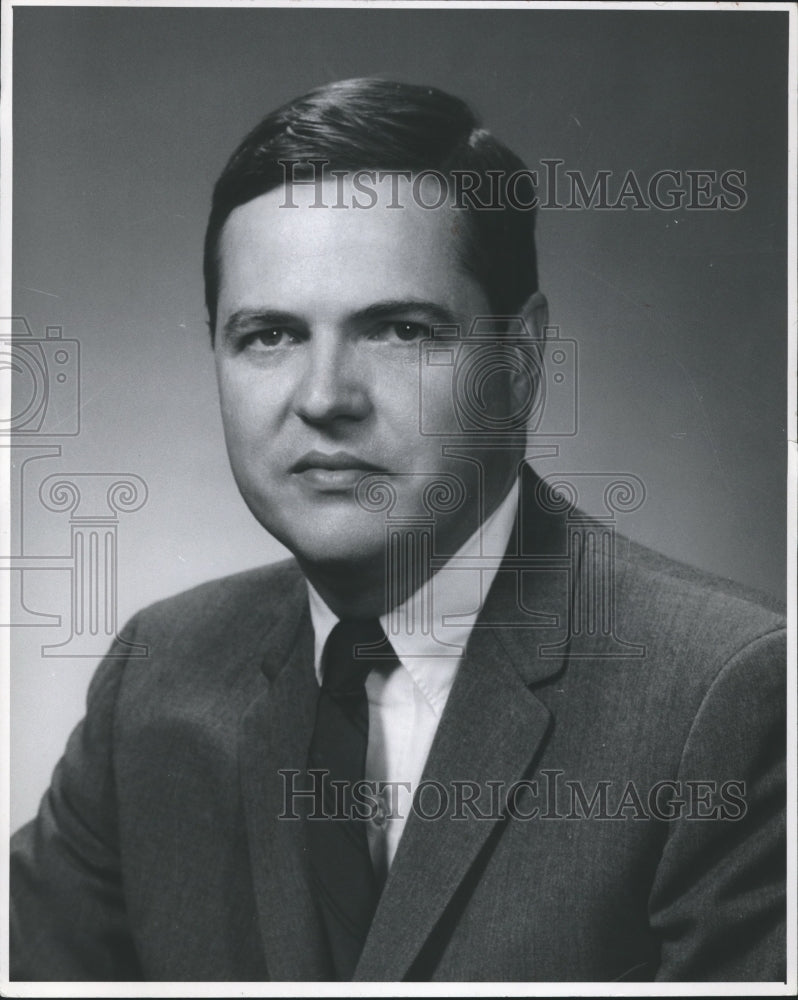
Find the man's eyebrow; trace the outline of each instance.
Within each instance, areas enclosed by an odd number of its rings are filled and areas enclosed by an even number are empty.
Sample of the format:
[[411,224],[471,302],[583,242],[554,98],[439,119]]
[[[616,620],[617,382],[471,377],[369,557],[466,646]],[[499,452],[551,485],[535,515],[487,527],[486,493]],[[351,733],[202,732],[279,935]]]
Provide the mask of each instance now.
[[234,311],[223,325],[223,332],[227,334],[234,333],[239,329],[254,325],[263,326],[295,325],[302,322],[295,314],[283,311],[267,309],[245,309]]
[[430,325],[457,325],[458,317],[448,309],[435,302],[416,299],[398,299],[377,302],[353,313],[351,318],[354,322],[363,324],[412,314],[423,317]]
[[[348,319],[358,325],[364,325],[393,318],[398,318],[412,314],[420,318],[430,325],[439,325],[452,326],[458,324],[458,317],[447,308],[433,301],[418,299],[397,299],[377,302],[355,311]],[[281,310],[244,308],[234,311],[225,322],[222,329],[224,334],[230,335],[252,326],[283,326],[304,324],[303,320],[295,314]]]

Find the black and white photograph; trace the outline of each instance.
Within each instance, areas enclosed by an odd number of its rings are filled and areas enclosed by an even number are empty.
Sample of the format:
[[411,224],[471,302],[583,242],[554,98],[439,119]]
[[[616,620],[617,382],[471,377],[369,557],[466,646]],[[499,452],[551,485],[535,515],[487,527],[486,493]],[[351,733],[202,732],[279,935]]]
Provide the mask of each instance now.
[[289,3],[55,4],[2,2],[0,380],[4,523],[0,567],[5,865],[0,984],[4,996],[463,995],[795,994],[796,986],[795,856],[796,478],[796,4]]

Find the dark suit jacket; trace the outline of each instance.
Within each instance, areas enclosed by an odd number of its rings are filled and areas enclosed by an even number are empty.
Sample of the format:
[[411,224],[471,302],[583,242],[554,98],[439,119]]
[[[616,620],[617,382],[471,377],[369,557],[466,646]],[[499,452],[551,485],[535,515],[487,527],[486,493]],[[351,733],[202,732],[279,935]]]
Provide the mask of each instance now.
[[[576,566],[602,531],[569,533],[567,514],[536,509],[534,475],[523,477],[523,517],[470,640],[424,773],[450,790],[458,780],[497,790],[499,806],[433,820],[410,816],[356,973],[360,980],[781,980],[784,976],[784,635],[782,618],[731,585],[703,576],[620,539],[616,546],[614,623],[585,619],[591,574],[565,572],[563,555]],[[108,658],[91,684],[86,718],[74,731],[36,819],[13,838],[12,978],[52,980],[316,980],[330,977],[323,939],[308,878],[304,822],[282,819],[284,781],[278,769],[304,769],[317,691],[312,664],[312,632],[303,578],[291,562],[204,585],[154,606],[133,619],[126,637],[150,646],[148,659]],[[588,630],[568,637],[574,601]],[[643,656],[623,657],[617,639],[642,646]]]

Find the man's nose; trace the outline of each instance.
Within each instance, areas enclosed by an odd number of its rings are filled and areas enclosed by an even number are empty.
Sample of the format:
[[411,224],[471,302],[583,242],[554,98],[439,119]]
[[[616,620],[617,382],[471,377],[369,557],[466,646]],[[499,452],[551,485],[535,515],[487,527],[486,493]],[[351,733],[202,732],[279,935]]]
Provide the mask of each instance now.
[[357,343],[337,336],[320,334],[311,338],[307,347],[304,369],[296,390],[294,403],[295,411],[304,421],[314,424],[325,424],[340,420],[363,420],[371,410],[367,373],[364,367],[362,353],[357,350]]

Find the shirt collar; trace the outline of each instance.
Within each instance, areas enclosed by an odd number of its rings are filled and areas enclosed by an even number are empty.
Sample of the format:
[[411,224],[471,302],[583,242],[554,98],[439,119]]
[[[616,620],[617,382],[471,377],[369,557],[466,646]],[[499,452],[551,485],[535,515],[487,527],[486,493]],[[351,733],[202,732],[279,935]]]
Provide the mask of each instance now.
[[[381,616],[379,620],[400,660],[437,714],[442,711],[464,648],[498,569],[497,557],[504,556],[515,523],[519,490],[517,479],[504,500],[449,561],[390,615]],[[339,620],[308,581],[309,604],[314,632],[314,665],[319,684],[322,677],[322,653],[328,637]],[[421,620],[419,611],[431,596],[432,627],[427,635],[409,624]],[[480,557],[495,557],[486,561],[484,569],[460,569],[458,563]]]

